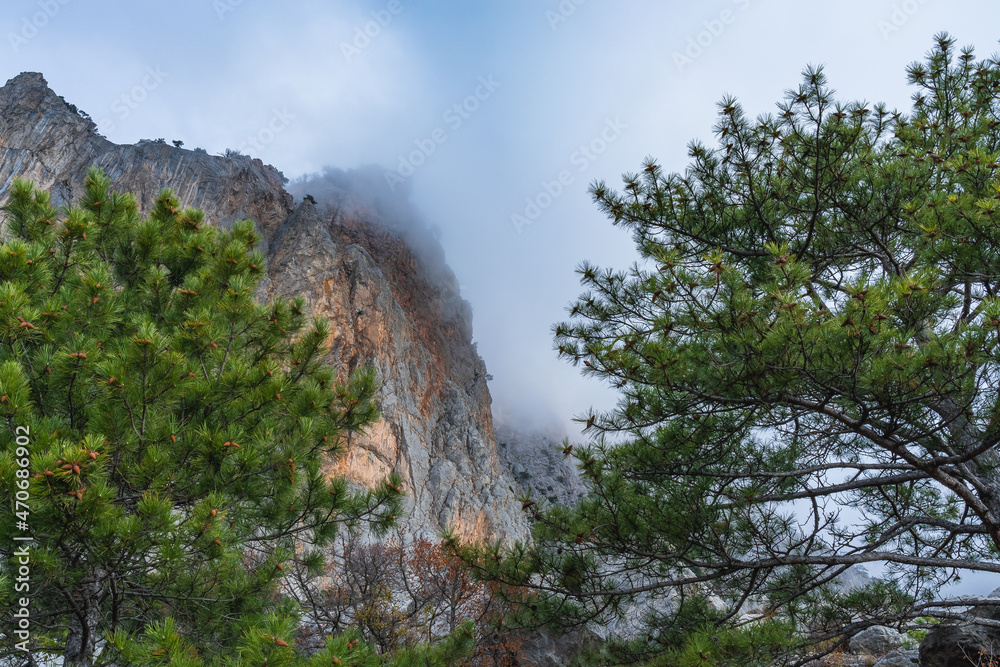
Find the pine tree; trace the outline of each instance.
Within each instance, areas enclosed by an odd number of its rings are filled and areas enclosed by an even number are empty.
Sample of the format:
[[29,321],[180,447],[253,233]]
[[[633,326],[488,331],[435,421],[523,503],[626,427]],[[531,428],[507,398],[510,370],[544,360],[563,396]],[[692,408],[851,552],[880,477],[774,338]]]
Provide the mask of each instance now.
[[[874,623],[914,629],[918,617],[986,622],[961,606],[942,601],[941,587],[968,573],[1000,573],[1000,212],[1000,60],[980,60],[942,33],[925,62],[910,65],[907,78],[917,89],[908,115],[863,102],[838,102],[819,68],[807,68],[801,87],[788,93],[777,114],[750,118],[733,98],[721,101],[715,148],[690,144],[691,165],[684,174],[667,174],[650,158],[639,174],[626,174],[621,192],[594,182],[591,195],[604,213],[632,234],[642,260],[627,272],[580,266],[585,292],[554,331],[560,355],[621,391],[616,409],[583,417],[592,444],[571,448],[591,489],[575,508],[543,507],[526,497],[523,505],[534,517],[536,545],[507,552],[471,547],[464,554],[485,576],[535,589],[527,613],[568,624],[651,608],[635,641],[616,643],[604,658],[617,664],[658,658],[657,664],[765,664],[783,650],[795,655],[832,650]],[[875,582],[849,592],[836,584],[854,565],[886,563]],[[747,643],[723,632],[752,605],[773,620],[754,626]]]
[[[293,559],[321,572],[323,550],[343,525],[366,525],[377,532],[390,527],[400,512],[399,479],[390,478],[369,492],[350,491],[344,478],[329,479],[323,465],[340,452],[346,435],[371,423],[377,416],[374,372],[361,370],[342,383],[323,360],[332,328],[307,314],[304,299],[260,304],[253,298],[265,273],[265,256],[254,249],[260,238],[249,220],[224,231],[208,223],[200,211],[183,209],[168,190],[144,218],[133,196],[112,192],[109,179],[92,169],[79,204],[60,212],[26,181],[14,181],[6,211],[6,241],[0,248],[0,414],[4,436],[0,475],[9,498],[22,488],[29,511],[4,502],[0,515],[3,623],[12,618],[20,597],[30,598],[32,648],[62,652],[66,665],[115,664],[286,664],[281,660],[258,662],[254,657],[270,652],[291,658],[297,609],[274,596],[276,585]],[[15,536],[30,536],[30,593],[16,593]],[[19,665],[25,655],[14,648],[15,635],[5,627],[3,653]],[[139,663],[123,658],[140,653],[159,641]]]

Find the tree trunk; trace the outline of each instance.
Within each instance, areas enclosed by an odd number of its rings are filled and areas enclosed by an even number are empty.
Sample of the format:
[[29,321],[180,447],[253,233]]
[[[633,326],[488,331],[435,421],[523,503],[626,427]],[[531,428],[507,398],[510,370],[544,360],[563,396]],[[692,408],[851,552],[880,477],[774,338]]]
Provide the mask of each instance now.
[[1000,549],[1000,454],[994,447],[980,451],[986,443],[986,434],[976,427],[968,417],[965,408],[950,398],[931,407],[945,422],[950,433],[960,448],[954,453],[967,455],[979,451],[968,463],[958,464],[956,467],[963,472],[967,482],[978,482],[977,496],[988,510],[986,514],[977,513],[996,547]]
[[78,612],[71,616],[70,626],[64,653],[63,667],[91,667],[96,653],[96,644],[98,636],[98,628],[100,591],[99,581],[89,581],[84,584],[85,596],[79,601]]

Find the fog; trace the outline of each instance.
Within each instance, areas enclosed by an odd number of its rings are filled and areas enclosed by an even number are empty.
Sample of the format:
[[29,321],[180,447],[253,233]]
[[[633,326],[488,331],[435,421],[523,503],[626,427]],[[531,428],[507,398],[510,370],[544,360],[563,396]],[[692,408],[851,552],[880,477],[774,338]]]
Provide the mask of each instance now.
[[180,0],[170,3],[62,0],[9,0],[3,16],[3,80],[25,70],[42,71],[56,92],[91,115],[105,136],[120,144],[161,137],[217,153],[233,148],[265,160],[293,179],[325,172],[332,190],[353,169],[367,164],[367,184],[392,193],[384,202],[401,210],[433,254],[439,240],[448,264],[473,311],[475,339],[490,371],[496,411],[505,419],[557,422],[578,438],[574,415],[613,406],[616,395],[555,357],[550,329],[580,290],[573,268],[584,258],[602,266],[626,267],[636,256],[629,236],[605,220],[587,196],[587,184],[597,178],[616,184],[621,173],[640,169],[644,156],[653,155],[668,170],[683,170],[688,161],[685,145],[696,137],[711,143],[717,103],[726,93],[737,96],[750,115],[772,111],[786,89],[797,87],[805,64],[822,64],[839,96],[909,108],[904,68],[931,48],[933,34],[945,29],[986,56],[996,49],[997,8],[991,1],[850,0],[834,3],[746,0],[678,1],[518,0],[483,2],[388,0],[287,0]]
[[386,184],[384,169],[376,165],[367,165],[360,168],[346,170],[331,166],[324,167],[321,171],[296,177],[285,186],[298,203],[305,197],[311,197],[320,209],[335,219],[348,217],[384,227],[402,237],[421,260],[422,267],[435,283],[453,283],[456,279],[447,262],[441,243],[441,228],[428,223],[411,202],[409,183],[393,188]]

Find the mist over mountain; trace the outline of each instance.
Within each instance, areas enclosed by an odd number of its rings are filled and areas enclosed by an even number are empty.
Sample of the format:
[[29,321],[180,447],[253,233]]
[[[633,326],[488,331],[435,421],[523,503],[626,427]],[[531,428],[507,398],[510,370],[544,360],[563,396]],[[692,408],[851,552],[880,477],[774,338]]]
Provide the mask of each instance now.
[[346,170],[328,166],[318,173],[306,175],[293,179],[285,189],[299,201],[311,196],[321,215],[328,217],[334,226],[351,226],[383,231],[402,240],[420,261],[422,275],[439,291],[438,298],[442,317],[460,321],[471,338],[472,328],[472,310],[470,304],[461,297],[459,282],[447,263],[440,239],[440,229],[427,223],[411,202],[408,184],[392,189],[386,183],[382,168],[373,165]]
[[409,182],[391,189],[386,183],[383,169],[375,164],[347,170],[331,166],[324,167],[322,171],[292,179],[285,187],[298,201],[307,196],[313,197],[321,211],[329,211],[346,217],[363,218],[367,224],[376,225],[401,235],[426,264],[425,269],[432,275],[453,281],[455,276],[446,263],[444,253],[440,243],[440,229],[427,223],[411,203]]

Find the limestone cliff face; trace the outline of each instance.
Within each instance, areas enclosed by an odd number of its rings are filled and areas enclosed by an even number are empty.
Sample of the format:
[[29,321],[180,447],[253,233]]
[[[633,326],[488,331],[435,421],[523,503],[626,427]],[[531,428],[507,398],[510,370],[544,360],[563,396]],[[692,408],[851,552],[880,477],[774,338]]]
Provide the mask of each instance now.
[[405,480],[411,532],[431,536],[443,527],[454,526],[463,537],[525,539],[528,526],[510,489],[516,485],[507,460],[499,455],[493,428],[485,365],[473,346],[469,305],[460,299],[452,272],[432,258],[443,255],[439,245],[422,235],[422,248],[392,224],[392,215],[365,191],[355,192],[347,178],[337,207],[317,207],[307,200],[296,207],[281,172],[247,156],[220,157],[146,141],[130,146],[115,145],[96,133],[96,126],[49,89],[41,74],[24,73],[0,88],[0,205],[5,201],[13,177],[23,177],[52,192],[56,205],[76,200],[88,167],[98,165],[110,176],[116,189],[136,193],[142,207],[148,207],[162,188],[171,188],[185,206],[201,208],[215,224],[226,226],[239,219],[254,219],[263,234],[269,259],[269,279],[260,292],[261,298],[305,296],[314,312],[333,322],[330,359],[343,374],[360,365],[375,365],[381,382],[381,421],[351,442],[347,456],[335,465],[357,483],[371,483],[396,470]]
[[403,476],[411,505],[414,529],[426,533],[442,526],[455,526],[461,534],[482,537],[525,538],[525,523],[509,488],[514,484],[509,467],[497,454],[484,364],[474,350],[464,320],[444,318],[438,310],[448,293],[448,285],[435,285],[421,273],[419,260],[403,240],[391,231],[356,220],[345,223],[307,201],[302,203],[279,231],[271,254],[269,295],[284,297],[300,294],[335,324],[331,360],[343,372],[365,363],[374,363],[380,380],[382,421],[366,434],[353,439],[348,456],[338,463],[339,471],[360,482],[372,483],[394,470]]

